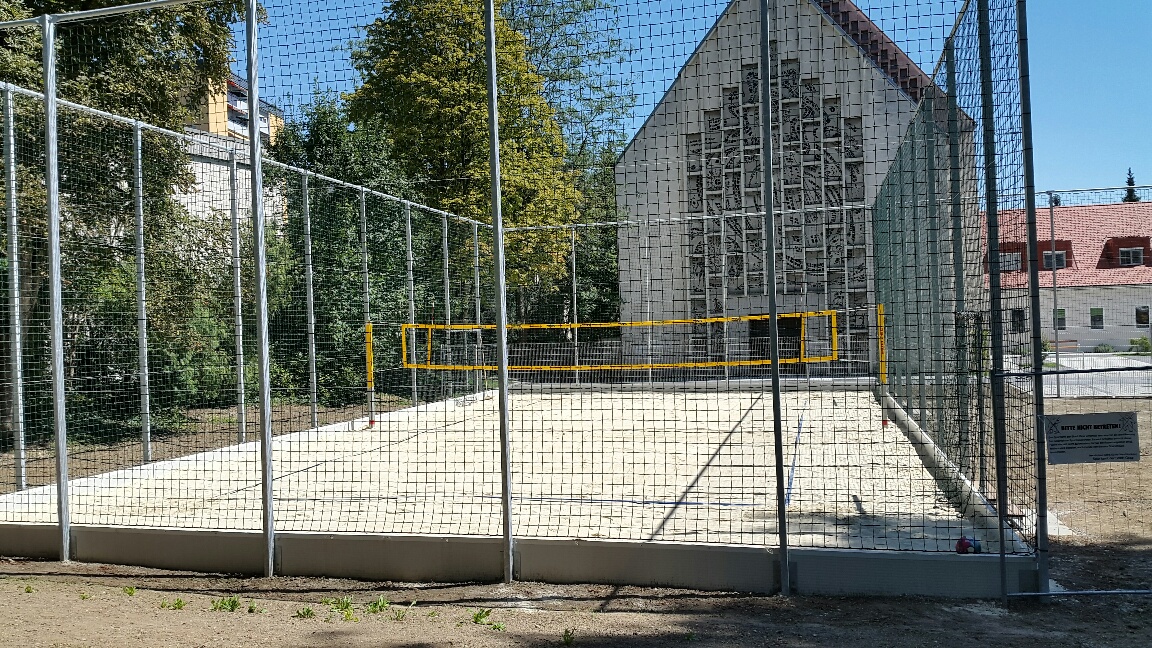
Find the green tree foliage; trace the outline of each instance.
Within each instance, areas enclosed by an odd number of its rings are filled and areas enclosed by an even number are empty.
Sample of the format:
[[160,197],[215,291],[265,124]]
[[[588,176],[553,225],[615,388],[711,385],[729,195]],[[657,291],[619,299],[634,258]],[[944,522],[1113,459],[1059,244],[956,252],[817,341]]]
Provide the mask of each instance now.
[[605,0],[559,0],[543,3],[532,0],[506,0],[500,11],[512,29],[524,36],[527,60],[543,78],[542,95],[556,112],[566,140],[570,164],[575,168],[587,168],[599,162],[597,156],[620,147],[624,121],[634,101],[627,83],[612,75],[624,61],[624,44],[618,36],[619,23],[616,5]]
[[1135,180],[1131,168],[1128,169],[1126,184],[1127,188],[1122,202],[1139,202],[1140,198],[1135,191]]
[[[58,112],[59,158],[65,315],[65,359],[74,439],[127,433],[139,411],[136,331],[132,137],[131,128],[61,107]],[[221,244],[227,258],[227,226],[190,216],[177,202],[174,192],[194,189],[186,147],[178,141],[146,134],[144,140],[146,270],[149,276],[152,389],[154,410],[212,404],[228,392],[231,332],[227,307],[212,290],[228,278],[228,262],[193,248]],[[57,25],[58,97],[179,131],[209,91],[222,85],[228,76],[233,42],[231,25],[241,16],[242,2],[229,0]],[[19,224],[23,232],[20,253],[25,343],[26,414],[33,438],[50,432],[48,361],[47,246],[40,234],[46,227],[43,179],[43,105],[38,101],[19,97],[16,108]],[[42,86],[41,41],[38,28],[5,33],[0,44],[0,79],[37,90]],[[114,0],[76,1],[0,0],[0,17],[17,18],[122,4]],[[10,408],[7,391],[1,396],[5,419]]]
[[[314,308],[316,323],[318,392],[322,404],[345,405],[363,399],[364,367],[363,286],[360,232],[359,192],[313,178],[309,184],[308,201],[312,238]],[[286,125],[268,152],[274,159],[398,197],[418,199],[412,186],[397,169],[387,140],[375,120],[363,120],[352,129],[342,100],[334,94],[319,93],[301,111],[301,118]],[[278,383],[303,393],[309,383],[306,349],[297,333],[306,329],[304,263],[303,192],[299,173],[285,173],[274,180],[277,190],[288,199],[288,226],[268,242],[284,272],[282,281],[269,286],[272,357],[280,373]],[[397,323],[408,321],[404,214],[400,205],[368,194],[366,208],[370,270],[370,293],[376,337],[376,362],[383,389],[407,383],[407,379],[393,378],[387,372],[400,365],[400,344]],[[440,264],[439,218],[431,228],[426,214],[414,214],[414,255],[437,268]],[[430,288],[427,274],[418,276],[417,302],[427,302]]]
[[[377,119],[387,135],[402,172],[422,183],[422,193],[437,207],[475,220],[489,220],[489,152],[487,114],[487,89],[483,15],[478,5],[461,0],[400,0],[389,5],[384,15],[371,24],[351,55],[364,83],[348,96],[351,117],[358,122]],[[573,173],[565,167],[566,147],[555,109],[543,98],[544,79],[527,59],[525,39],[498,15],[496,25],[504,221],[510,226],[574,223],[580,198]],[[526,254],[508,258],[509,282],[519,284],[564,274],[566,236],[539,235]]]

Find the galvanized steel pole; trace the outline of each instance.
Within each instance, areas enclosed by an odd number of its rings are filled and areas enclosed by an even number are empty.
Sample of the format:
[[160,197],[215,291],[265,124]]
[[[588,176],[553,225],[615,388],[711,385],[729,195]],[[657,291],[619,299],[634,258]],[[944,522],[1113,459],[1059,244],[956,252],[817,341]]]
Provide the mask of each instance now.
[[137,307],[139,389],[141,418],[141,437],[143,449],[143,461],[147,463],[152,461],[150,418],[150,401],[149,384],[147,299],[146,288],[144,232],[142,134],[139,122],[133,127],[134,175],[134,194],[136,241]]
[[10,325],[11,421],[13,440],[15,489],[22,490],[27,486],[22,358],[22,328],[21,324],[22,304],[20,289],[18,230],[15,136],[15,97],[10,88],[5,88],[3,95],[4,103],[4,153],[6,207],[8,234],[8,254]]
[[999,206],[992,54],[989,0],[977,0],[977,14],[979,65],[981,96],[981,118],[983,130],[983,153],[989,270],[990,306],[991,384],[997,491],[998,538],[999,544],[1001,597],[1003,604],[1007,605],[1008,591],[1005,538],[1006,534],[1008,500],[1007,493],[1006,420],[1007,416],[1005,399],[1001,275],[998,210]]
[[1049,203],[1050,237],[1050,249],[1052,288],[1052,316],[1054,336],[1054,358],[1057,366],[1055,374],[1056,384],[1056,398],[1061,398],[1062,378],[1060,359],[1060,330],[1057,317],[1059,309],[1058,304],[1057,277],[1058,265],[1056,261],[1056,244],[1054,222],[1055,199],[1052,191],[1048,191]]
[[246,41],[248,98],[250,110],[248,135],[249,139],[251,198],[251,215],[253,224],[256,271],[256,295],[260,407],[260,450],[262,482],[262,511],[265,548],[264,575],[270,577],[275,574],[275,539],[273,475],[272,416],[267,293],[267,277],[260,132],[259,123],[260,104],[258,92],[259,76],[258,69],[257,0],[246,0]]
[[[415,324],[415,301],[413,244],[411,222],[411,207],[408,202],[404,202],[403,207],[405,222],[406,257],[408,298],[408,324]],[[417,370],[413,367],[411,371],[412,406],[416,406],[418,402]],[[416,361],[415,340],[415,329],[409,329],[411,340],[409,344],[410,354],[410,363],[414,365]]]
[[[476,346],[473,355],[473,363],[475,367],[483,366],[483,340],[482,329],[480,328],[482,315],[481,310],[480,263],[480,257],[478,227],[477,223],[472,223],[473,250],[474,254],[473,274],[474,288],[474,320],[477,327],[475,331],[475,342]],[[484,390],[482,369],[475,369],[474,376],[476,390],[478,394]]]
[[239,221],[238,172],[236,149],[230,149],[229,154],[229,181],[233,282],[234,320],[235,355],[237,381],[237,443],[246,443],[246,424],[245,363],[244,354],[242,304],[243,300],[242,287],[241,249]]
[[790,564],[788,538],[784,465],[781,387],[779,355],[776,256],[772,162],[774,158],[772,146],[771,39],[771,14],[775,6],[774,0],[760,0],[761,135],[761,159],[763,174],[762,192],[767,224],[765,231],[766,243],[771,253],[767,254],[765,270],[770,287],[767,293],[769,305],[769,334],[776,488],[776,494],[781,595],[791,595]]
[[[451,327],[452,323],[450,275],[449,242],[449,224],[446,216],[442,216],[442,278],[444,298],[445,325],[449,327],[445,331],[446,342],[445,346],[446,356],[446,365],[453,365],[453,357],[451,349],[453,338]],[[451,396],[451,383],[445,386],[450,392],[444,396]]]
[[310,424],[313,429],[318,428],[318,382],[316,362],[315,320],[314,307],[313,268],[312,238],[310,216],[310,200],[308,174],[302,174],[301,191],[304,244],[306,305],[306,323],[308,354],[309,381]]
[[[571,280],[572,314],[571,321],[574,326],[572,330],[574,364],[578,367],[580,363],[579,342],[579,330],[578,326],[579,321],[577,295],[577,283],[578,279],[577,272],[576,235],[576,228],[572,227],[570,231],[571,273]],[[577,368],[575,371],[575,380],[576,384],[580,384],[580,372]]]
[[503,582],[512,582],[514,575],[514,542],[512,534],[512,494],[508,388],[509,380],[507,341],[506,285],[505,279],[504,234],[501,199],[499,114],[498,109],[498,80],[496,64],[495,0],[485,0],[485,12],[489,131],[491,187],[491,206],[494,244],[493,257],[496,288],[496,318],[499,427],[501,458],[501,471],[504,551]]
[[58,156],[55,39],[55,27],[54,16],[45,15],[41,17],[45,112],[45,170],[49,257],[51,366],[56,462],[58,519],[61,546],[60,561],[71,560],[66,401],[63,353],[63,321]]
[[1040,592],[1049,592],[1049,547],[1047,505],[1047,463],[1044,422],[1043,363],[1039,285],[1039,266],[1034,166],[1032,129],[1026,0],[1017,0],[1016,13],[1018,36],[1018,60],[1020,79],[1024,185],[1027,221],[1027,232],[1030,261],[1028,270],[1031,302],[1033,384],[1035,413],[1035,447],[1037,467],[1037,482],[1036,561]]
[[361,244],[363,319],[364,319],[366,352],[366,383],[367,403],[370,426],[375,424],[375,396],[373,344],[373,327],[370,306],[370,284],[367,230],[366,199],[365,189],[360,189],[359,195],[360,238]]

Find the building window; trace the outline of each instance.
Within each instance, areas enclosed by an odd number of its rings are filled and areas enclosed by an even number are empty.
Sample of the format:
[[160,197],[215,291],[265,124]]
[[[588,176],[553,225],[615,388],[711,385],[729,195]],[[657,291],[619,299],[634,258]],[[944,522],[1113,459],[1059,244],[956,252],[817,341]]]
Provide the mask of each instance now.
[[1149,306],[1139,306],[1135,307],[1135,322],[1136,326],[1148,327],[1149,323]]
[[1121,266],[1135,266],[1143,264],[1143,248],[1119,248],[1119,262]]
[[1027,331],[1026,316],[1026,310],[1022,309],[1013,309],[1011,312],[1011,329],[1013,333],[1021,333]]
[[1104,308],[1090,308],[1090,328],[1095,329],[1104,329]]
[[1066,313],[1064,308],[1060,308],[1058,309],[1054,309],[1054,327],[1058,330],[1066,330],[1067,327],[1066,322]]
[[1053,270],[1053,261],[1055,261],[1055,269],[1063,269],[1067,267],[1066,256],[1066,251],[1058,251],[1054,252],[1048,251],[1043,253],[1043,270]]
[[1001,272],[1018,271],[1021,269],[1021,254],[1017,252],[1002,252],[999,254],[1000,268]]

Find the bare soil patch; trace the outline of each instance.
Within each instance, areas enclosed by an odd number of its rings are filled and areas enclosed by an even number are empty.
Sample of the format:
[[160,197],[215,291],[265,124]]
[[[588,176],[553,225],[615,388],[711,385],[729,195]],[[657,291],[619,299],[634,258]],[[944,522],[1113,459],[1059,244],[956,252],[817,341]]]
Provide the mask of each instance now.
[[1048,508],[1071,533],[1053,536],[1051,560],[1053,578],[1065,587],[1079,589],[1152,589],[1152,399],[1127,398],[1045,399],[1046,414],[1061,414],[1124,411],[1137,411],[1140,431],[1141,460],[1137,462],[1048,466]]
[[[163,646],[375,646],[398,647],[465,646],[606,646],[611,647],[730,646],[983,646],[987,645],[1144,647],[1152,631],[1152,599],[1134,597],[1014,601],[1007,610],[992,602],[915,598],[853,598],[757,596],[669,589],[527,583],[507,585],[463,584],[426,585],[301,578],[247,578],[104,565],[0,560],[0,634],[8,645],[25,647],[130,645]],[[239,606],[235,611],[212,611],[212,603],[236,595]],[[351,596],[351,612],[348,620],[328,602]],[[366,606],[383,596],[388,608],[371,614]],[[474,622],[478,611],[491,610],[482,623]],[[299,611],[309,607],[315,616],[300,619]],[[184,608],[171,609],[177,598]]]

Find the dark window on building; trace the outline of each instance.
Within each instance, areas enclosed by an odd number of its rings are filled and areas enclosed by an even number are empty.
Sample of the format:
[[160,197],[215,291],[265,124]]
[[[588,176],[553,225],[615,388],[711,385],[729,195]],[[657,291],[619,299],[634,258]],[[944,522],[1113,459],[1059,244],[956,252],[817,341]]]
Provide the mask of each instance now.
[[1059,309],[1055,309],[1054,314],[1054,327],[1058,330],[1066,330],[1067,326],[1066,321],[1066,310],[1061,308]]
[[1055,269],[1062,269],[1066,268],[1066,251],[1056,251],[1055,253],[1048,251],[1043,253],[1043,270],[1053,270],[1053,259],[1055,259]]
[[1011,312],[1011,329],[1013,333],[1021,333],[1027,331],[1026,310],[1022,309],[1013,309]]
[[1149,325],[1149,306],[1137,306],[1135,309],[1135,325],[1146,327]]
[[1095,329],[1104,329],[1104,308],[1090,308],[1090,328]]
[[1135,266],[1143,264],[1143,248],[1119,248],[1119,262],[1121,266]]

